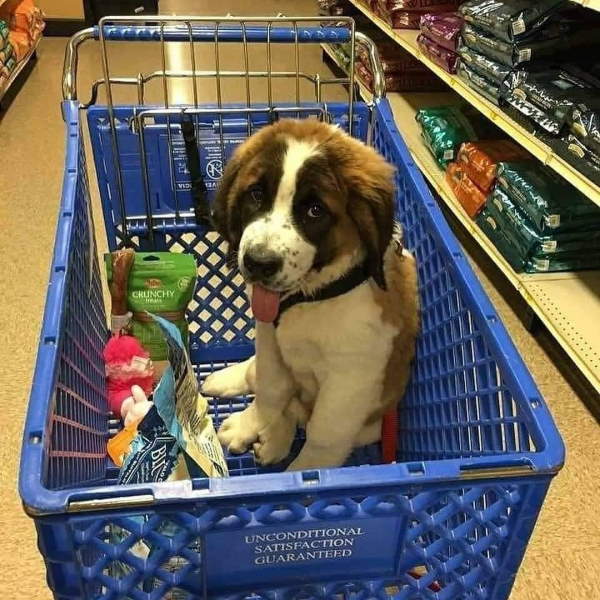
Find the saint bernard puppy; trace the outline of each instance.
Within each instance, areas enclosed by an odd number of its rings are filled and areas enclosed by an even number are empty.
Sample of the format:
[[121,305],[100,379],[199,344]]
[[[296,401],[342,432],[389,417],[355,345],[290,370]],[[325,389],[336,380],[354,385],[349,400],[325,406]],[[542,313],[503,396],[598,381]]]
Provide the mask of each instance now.
[[331,125],[310,119],[284,119],[257,132],[235,151],[225,170],[214,208],[215,226],[226,240],[249,289],[256,326],[256,354],[253,358],[209,375],[202,388],[206,395],[225,397],[254,393],[256,398],[244,411],[232,414],[223,422],[218,433],[221,443],[235,454],[253,448],[257,461],[264,465],[279,462],[288,456],[298,424],[306,429],[306,442],[289,470],[341,466],[355,447],[375,442],[381,438],[382,416],[401,399],[409,377],[419,319],[416,266],[413,257],[402,247],[394,220],[394,170],[376,151]]

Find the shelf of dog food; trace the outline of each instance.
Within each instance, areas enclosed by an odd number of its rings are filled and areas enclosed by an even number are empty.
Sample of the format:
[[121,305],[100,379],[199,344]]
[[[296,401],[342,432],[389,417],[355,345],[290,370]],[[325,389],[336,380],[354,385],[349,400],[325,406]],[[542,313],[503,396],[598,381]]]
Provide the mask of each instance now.
[[0,101],[3,98],[35,53],[42,35],[45,25],[41,11],[32,0],[15,0],[9,3],[5,3],[0,0]]
[[[340,69],[345,72],[347,72],[347,67],[344,63],[341,55],[337,53],[335,48],[328,44],[321,44],[321,48],[336,65]],[[354,80],[359,89],[362,99],[369,103],[372,102],[373,94],[363,80],[355,73],[355,78]]]
[[22,71],[35,53],[39,44],[39,42],[42,36],[39,36],[34,42],[27,54],[18,62],[10,74],[4,85],[0,85],[0,102],[13,83],[19,76]]
[[600,292],[600,271],[588,271],[539,274],[516,273],[494,244],[468,215],[457,199],[446,179],[444,171],[440,168],[423,142],[419,126],[415,119],[416,111],[423,107],[444,105],[457,99],[451,94],[388,94],[397,125],[417,165],[448,208],[479,245],[501,270],[574,361],[596,390],[600,391]]
[[374,24],[413,56],[420,61],[462,97],[544,164],[566,179],[595,203],[600,205],[600,187],[554,151],[550,146],[540,139],[535,137],[523,126],[517,122],[497,106],[470,87],[456,75],[451,74],[435,63],[422,52],[417,41],[420,32],[415,30],[401,30],[393,29],[381,18],[372,12],[368,6],[359,0],[347,0],[361,12]]
[[[389,93],[387,97],[394,113],[396,123],[417,165],[430,184],[454,216],[504,274],[573,360],[594,388],[600,392],[600,298],[600,271],[563,272],[542,274],[517,273],[490,239],[467,213],[456,197],[447,180],[445,174],[423,142],[420,128],[415,118],[417,111],[423,108],[460,104],[461,100],[456,94],[439,92],[422,93]],[[345,70],[343,59],[334,49],[327,45],[323,45],[323,50],[339,68]],[[372,102],[372,94],[368,88],[359,78],[355,76],[362,98],[368,102]]]

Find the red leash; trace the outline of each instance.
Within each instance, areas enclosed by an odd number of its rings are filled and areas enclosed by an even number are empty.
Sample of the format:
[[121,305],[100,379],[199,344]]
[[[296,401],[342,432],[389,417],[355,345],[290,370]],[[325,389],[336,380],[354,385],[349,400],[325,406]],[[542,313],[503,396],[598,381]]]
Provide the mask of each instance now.
[[382,458],[384,463],[391,463],[396,461],[397,451],[397,444],[398,422],[397,409],[394,405],[394,408],[387,412],[384,416],[382,422],[381,440],[382,452]]

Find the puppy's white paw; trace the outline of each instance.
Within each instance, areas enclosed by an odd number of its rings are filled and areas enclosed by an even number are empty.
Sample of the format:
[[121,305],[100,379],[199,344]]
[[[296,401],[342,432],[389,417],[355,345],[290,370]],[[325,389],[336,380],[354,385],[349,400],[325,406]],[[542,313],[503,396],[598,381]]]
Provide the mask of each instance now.
[[258,441],[253,444],[253,449],[255,456],[256,462],[262,465],[268,465],[278,463],[285,459],[289,455],[296,430],[296,421],[287,416],[283,415],[260,432]]
[[244,361],[213,373],[207,377],[202,386],[202,393],[207,396],[228,397],[234,397],[247,394],[251,392],[247,380],[246,375],[248,368],[248,361]]
[[258,439],[258,428],[251,412],[252,405],[243,411],[232,414],[223,422],[218,432],[218,438],[221,444],[232,453],[237,454],[243,453],[248,449],[250,445]]

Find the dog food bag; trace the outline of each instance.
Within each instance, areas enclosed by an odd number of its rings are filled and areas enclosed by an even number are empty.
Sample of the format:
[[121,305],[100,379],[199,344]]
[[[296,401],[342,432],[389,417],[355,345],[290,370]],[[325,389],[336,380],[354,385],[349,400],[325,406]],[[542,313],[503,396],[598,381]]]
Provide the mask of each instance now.
[[455,106],[442,106],[432,108],[420,109],[416,114],[416,120],[420,124],[423,138],[427,146],[440,166],[445,169],[449,163],[453,161],[461,144],[467,141],[479,139],[471,123],[459,107]]
[[530,102],[544,113],[550,119],[556,122],[560,128],[566,123],[578,102],[584,102],[589,98],[593,100],[600,96],[600,89],[594,89],[593,84],[582,77],[575,74],[566,68],[543,71],[539,73],[527,73],[513,89],[511,94],[522,100]]
[[569,127],[571,132],[593,153],[600,155],[600,90],[595,90],[596,97],[586,99],[585,101],[576,103],[571,112],[568,118]]
[[462,40],[466,46],[490,59],[512,68],[534,60],[545,59],[553,55],[564,43],[564,39],[559,36],[549,39],[534,41],[524,41],[516,44],[497,39],[474,27],[465,23],[462,30]]
[[527,258],[522,255],[506,236],[501,226],[490,212],[486,203],[475,219],[475,222],[507,261],[515,272],[519,273],[525,271],[527,266]]
[[555,231],[566,231],[594,229],[600,229],[600,208],[572,186],[565,179],[533,162],[499,162],[497,173],[497,187],[508,196],[528,217],[539,234],[543,234]]
[[544,255],[562,252],[585,252],[589,251],[600,252],[600,229],[594,231],[556,232],[540,235],[527,216],[498,185],[492,192],[488,200],[488,207],[491,213],[496,215],[497,219],[504,222],[506,232],[524,255]]
[[512,68],[486,57],[486,56],[470,48],[461,42],[458,48],[458,55],[461,61],[476,73],[498,86],[506,86],[515,85],[519,82],[516,79],[507,85],[507,82],[511,80],[510,75],[514,73],[521,73],[520,71],[516,71]]
[[393,28],[404,29],[420,29],[420,19],[426,14],[435,14],[452,12],[457,10],[462,0],[387,0],[386,5],[386,12]]
[[426,35],[420,34],[417,39],[418,44],[421,50],[427,57],[446,71],[453,74],[457,72],[456,71],[458,56],[456,53],[436,44],[433,40],[429,39]]
[[449,164],[446,173],[446,180],[452,189],[455,196],[470,217],[474,218],[481,209],[485,203],[486,199],[485,193],[477,187],[477,186],[469,177],[461,164],[454,162]]
[[545,25],[550,17],[562,9],[569,7],[569,2],[565,0],[498,0],[469,0],[461,4],[459,12],[466,21],[496,37],[509,42],[531,35]]
[[[187,344],[188,334],[188,327],[185,317],[186,308],[192,297],[196,282],[196,263],[192,254],[182,253],[158,252],[147,253],[137,251],[129,273],[127,295],[128,309],[134,314],[131,323],[132,333],[149,353],[152,361],[161,361],[167,359],[167,347],[163,334],[158,326],[148,314],[150,312],[160,315],[174,323],[180,331],[183,339]],[[113,277],[111,254],[107,254],[105,258],[109,287],[112,283]]]
[[433,14],[429,13],[423,15],[420,20],[420,29],[422,33],[438,45],[451,51],[456,52],[459,42],[461,29],[463,22],[462,18],[456,13],[449,13]]
[[401,29],[418,30],[420,27],[420,21],[424,13],[422,12],[417,12],[397,11],[391,14],[391,27],[394,29]]
[[510,93],[504,96],[506,102],[520,113],[525,116],[539,127],[551,134],[559,135],[562,125],[560,121],[547,115],[546,113],[527,100],[520,97],[514,94]]
[[[384,75],[384,79],[387,92],[398,92],[405,91],[415,92],[438,91],[444,88],[443,82],[430,71],[422,72],[390,73]],[[355,73],[360,80],[371,90],[373,89],[373,76],[371,72],[366,66],[361,63],[356,63]]]
[[386,3],[387,9],[392,12],[397,11],[413,11],[435,13],[440,13],[454,11],[458,8],[463,0],[387,0]]
[[486,98],[495,105],[500,105],[502,98],[502,94],[500,86],[480,75],[463,62],[459,61],[457,72],[458,77],[463,81],[471,88]]
[[[431,11],[415,8],[419,2],[411,2],[412,9],[408,10],[398,7],[398,3],[388,0],[370,0],[371,10],[392,28],[407,29],[419,29],[419,21],[422,15]],[[407,3],[399,3],[402,4],[409,4]]]
[[457,161],[468,176],[481,190],[488,193],[495,181],[499,161],[518,161],[532,159],[531,155],[518,145],[510,140],[490,140],[477,142],[466,142],[460,147],[457,157]]
[[502,219],[490,209],[488,201],[476,219],[476,223],[509,263],[516,272],[540,273],[549,272],[594,269],[600,267],[600,252],[595,251],[579,252],[542,253],[535,255],[523,255],[508,234],[506,227]]
[[600,184],[600,155],[594,152],[582,142],[580,138],[572,134],[568,133],[562,138],[562,142],[566,148],[571,163],[577,168],[582,171],[587,170],[587,175],[592,178]]
[[[382,65],[383,70],[385,74],[412,72],[425,72],[426,68],[419,60],[400,47],[397,43],[390,40],[378,40],[376,43]],[[357,45],[357,58],[363,63],[366,68],[370,69],[370,61],[367,49],[361,45]]]

